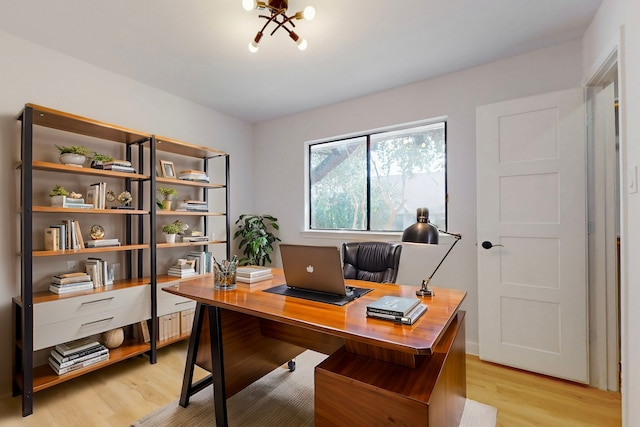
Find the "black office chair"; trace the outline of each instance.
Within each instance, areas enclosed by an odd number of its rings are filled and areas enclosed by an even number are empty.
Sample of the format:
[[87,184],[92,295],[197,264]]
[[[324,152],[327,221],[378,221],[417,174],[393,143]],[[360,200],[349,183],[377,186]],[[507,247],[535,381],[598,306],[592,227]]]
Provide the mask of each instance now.
[[377,242],[349,242],[342,245],[343,261],[343,273],[345,279],[353,279],[370,281],[382,283],[395,283],[398,273],[400,259],[402,247],[401,243]]

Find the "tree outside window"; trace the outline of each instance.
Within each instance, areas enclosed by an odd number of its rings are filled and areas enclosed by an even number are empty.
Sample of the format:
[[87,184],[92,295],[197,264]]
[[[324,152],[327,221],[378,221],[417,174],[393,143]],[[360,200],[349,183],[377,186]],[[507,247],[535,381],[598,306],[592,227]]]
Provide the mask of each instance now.
[[310,228],[320,230],[393,231],[400,231],[415,222],[416,208],[424,206],[429,208],[431,222],[446,230],[446,122],[439,122],[420,126],[309,145]]

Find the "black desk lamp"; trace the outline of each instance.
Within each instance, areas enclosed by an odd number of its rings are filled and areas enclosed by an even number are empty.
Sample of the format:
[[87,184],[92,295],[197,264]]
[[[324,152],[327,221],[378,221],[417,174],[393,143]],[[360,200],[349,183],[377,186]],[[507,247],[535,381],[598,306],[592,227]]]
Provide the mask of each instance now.
[[417,222],[404,230],[402,237],[402,241],[423,244],[439,244],[439,232],[453,236],[455,240],[446,253],[431,275],[422,281],[421,289],[415,292],[420,297],[428,296],[433,296],[434,292],[427,287],[429,282],[458,241],[463,237],[459,234],[456,234],[445,231],[439,231],[436,226],[429,222],[429,210],[425,207],[417,208]]

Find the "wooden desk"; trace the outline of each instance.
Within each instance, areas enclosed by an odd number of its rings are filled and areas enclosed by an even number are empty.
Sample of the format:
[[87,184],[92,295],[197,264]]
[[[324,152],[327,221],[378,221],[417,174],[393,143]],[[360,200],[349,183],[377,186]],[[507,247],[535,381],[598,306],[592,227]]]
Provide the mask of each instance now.
[[[384,295],[415,296],[415,287],[355,281],[347,281],[354,286],[374,288],[372,292],[342,307],[262,292],[267,288],[284,283],[284,277],[279,269],[273,269],[274,279],[250,285],[238,283],[237,291],[214,290],[212,278],[195,279],[162,289],[168,292],[195,300],[199,303],[187,357],[181,405],[186,406],[190,395],[213,382],[217,426],[227,426],[226,399],[307,349],[331,355],[315,368],[315,425],[368,425],[392,423],[404,425],[459,426],[466,396],[464,313],[458,309],[466,294],[458,290],[435,288],[435,297],[423,298],[429,309],[414,325],[410,326],[366,317],[366,305]],[[194,363],[212,372],[212,380],[191,384]]]

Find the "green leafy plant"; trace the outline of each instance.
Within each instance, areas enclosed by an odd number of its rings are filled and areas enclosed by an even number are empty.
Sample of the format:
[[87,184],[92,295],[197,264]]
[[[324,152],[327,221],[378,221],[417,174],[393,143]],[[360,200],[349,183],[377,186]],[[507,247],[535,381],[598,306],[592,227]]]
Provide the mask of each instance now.
[[65,188],[58,184],[56,184],[50,192],[49,195],[50,197],[59,196],[68,196],[71,194]]
[[279,230],[277,219],[270,215],[264,215],[242,214],[235,223],[239,228],[234,234],[234,239],[240,238],[239,249],[243,251],[243,256],[239,261],[239,265],[265,265],[272,262],[270,256],[273,251],[275,242],[282,240],[269,230]]
[[92,161],[97,162],[108,162],[114,160],[114,158],[110,156],[103,154],[98,153],[96,152],[91,158]]
[[58,149],[60,154],[70,153],[73,154],[88,156],[90,152],[88,148],[85,146],[60,146],[56,145],[57,150]]
[[169,200],[171,196],[176,196],[177,192],[174,188],[166,187],[160,187],[156,190],[164,197],[165,200]]
[[181,224],[177,223],[173,222],[175,223],[166,224],[162,226],[162,231],[167,234],[176,234],[180,233],[183,229],[183,227]]

